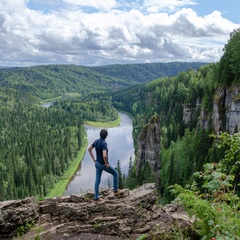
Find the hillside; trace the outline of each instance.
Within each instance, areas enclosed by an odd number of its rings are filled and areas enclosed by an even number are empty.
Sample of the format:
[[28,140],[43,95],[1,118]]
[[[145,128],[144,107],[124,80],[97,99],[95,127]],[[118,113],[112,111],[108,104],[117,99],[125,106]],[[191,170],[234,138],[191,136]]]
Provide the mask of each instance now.
[[[161,166],[160,175],[161,182],[159,188],[163,196],[170,201],[172,197],[168,187],[176,183],[185,186],[193,181],[195,172],[202,171],[205,163],[216,163],[224,159],[225,150],[233,144],[228,142],[228,147],[215,147],[220,137],[216,137],[216,141],[214,140],[213,133],[221,134],[222,132],[231,134],[240,133],[240,72],[238,67],[240,60],[235,50],[240,49],[240,30],[233,32],[229,41],[226,45],[224,54],[219,63],[212,63],[202,67],[196,71],[192,70],[180,73],[174,77],[160,78],[145,84],[136,86],[116,92],[112,95],[113,105],[117,108],[130,113],[133,117],[133,131],[135,146],[137,150],[144,149],[135,161],[143,168],[136,170],[144,172],[138,177],[132,177],[132,182],[142,183],[148,178],[148,174],[144,174],[148,165],[153,166]],[[160,131],[156,136],[152,137],[150,143],[157,142],[160,138],[160,144],[158,157],[153,164],[150,158],[146,159],[146,152],[150,152],[149,148],[154,149],[152,145],[146,147],[148,134],[144,130],[151,120],[153,116],[159,116]],[[240,192],[239,184],[240,179],[239,174],[239,166],[230,173],[234,174],[233,182],[234,190],[238,195]],[[239,161],[240,157],[238,153],[231,157],[230,165],[239,165]],[[149,131],[153,136],[156,128],[152,127]]]
[[205,65],[208,63],[200,62],[170,62],[168,63],[155,63],[133,64],[122,64],[108,65],[106,66],[90,67],[95,71],[102,74],[113,77],[130,81],[131,82],[143,83],[153,81],[151,80],[157,79],[163,77],[167,77],[176,76],[179,72],[187,71],[191,69],[196,70],[200,67]]
[[188,69],[196,69],[205,63],[152,63],[154,64],[111,65],[100,67],[88,67],[72,65],[49,65],[20,68],[0,68],[0,87],[15,89],[20,92],[29,94],[41,99],[46,99],[62,95],[66,93],[75,92],[83,94],[93,93],[99,91],[109,91],[109,90],[125,88],[154,79],[158,78],[161,76],[172,76]]
[[102,90],[108,90],[114,88],[118,88],[131,86],[133,83],[127,81],[122,79],[117,79],[113,77],[106,76],[102,74],[91,71],[92,70],[85,67],[70,65],[48,65],[46,66],[39,66],[24,68],[18,68],[0,69],[0,87],[15,89],[23,93],[27,93],[36,97],[43,99],[59,96],[65,93],[74,92],[83,93],[88,92],[86,93]]

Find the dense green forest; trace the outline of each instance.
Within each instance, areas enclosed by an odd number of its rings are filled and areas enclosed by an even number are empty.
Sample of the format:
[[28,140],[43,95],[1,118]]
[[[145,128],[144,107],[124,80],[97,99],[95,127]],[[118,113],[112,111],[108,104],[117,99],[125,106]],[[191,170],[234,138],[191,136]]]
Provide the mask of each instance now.
[[163,63],[133,64],[123,64],[125,65],[117,64],[109,66],[104,66],[92,67],[91,69],[108,76],[114,77],[130,81],[131,82],[145,83],[163,77],[168,77],[175,76],[179,73],[192,69],[196,70],[200,67],[205,65],[208,63],[200,62],[171,62],[167,63]]
[[14,102],[13,108],[5,107],[1,107],[0,112],[1,141],[0,154],[0,200],[23,198],[27,196],[45,196],[56,180],[60,177],[74,157],[76,157],[78,150],[81,148],[84,137],[84,130],[82,126],[82,121],[79,113],[73,113],[54,108],[48,109],[27,104],[22,101]]
[[72,112],[74,113],[81,112],[81,117],[84,121],[103,122],[109,122],[117,119],[118,115],[116,110],[112,105],[112,98],[109,96],[101,96],[100,99],[94,97],[90,95],[90,96],[77,97],[73,98],[63,98],[56,101],[52,104],[52,107],[57,108],[63,109],[63,110]]
[[[172,200],[181,204],[188,213],[195,218],[193,228],[197,233],[200,239],[239,239],[240,233],[240,140],[239,126],[235,126],[235,133],[229,134],[227,130],[225,96],[231,92],[236,92],[232,95],[234,103],[239,103],[240,66],[240,28],[231,33],[229,41],[225,46],[222,58],[219,63],[212,63],[202,67],[196,71],[191,70],[181,73],[174,77],[157,79],[149,83],[132,87],[113,94],[113,105],[132,114],[134,127],[134,140],[137,147],[139,133],[152,117],[156,115],[160,117],[161,141],[159,161],[161,166],[158,183],[161,203],[167,203]],[[130,160],[128,176],[125,182],[125,186],[132,188],[152,180],[153,171],[149,169],[148,163],[141,167],[141,173],[134,168],[134,163]],[[220,132],[214,133],[213,125],[214,103],[217,107],[221,123]],[[179,230],[166,239],[189,239],[189,233]],[[184,120],[184,113],[186,109],[192,111],[189,120]],[[235,107],[234,111],[238,111]]]
[[89,67],[73,65],[48,65],[19,68],[0,68],[0,87],[10,89],[15,89],[21,92],[30,94],[41,100],[60,96],[69,93],[76,92],[80,94],[87,94],[102,91],[110,91],[115,89],[124,88],[155,79],[161,76],[171,76],[183,71],[190,69],[195,69],[207,63],[194,62],[192,63],[160,63],[144,64],[122,65],[110,65],[103,67]]
[[93,92],[106,90],[110,90],[116,88],[127,87],[137,83],[138,82],[130,82],[126,80],[121,79],[117,79],[113,77],[106,76],[100,73],[93,71],[87,67],[71,65],[47,65],[45,66],[37,66],[25,68],[16,68],[0,69],[0,87],[14,89],[19,91],[22,93],[27,93],[32,95],[39,100],[47,99],[64,95],[64,94],[76,92],[80,94],[87,94]]
[[[162,195],[168,201],[172,199],[168,187],[175,183],[184,185],[191,183],[194,172],[202,171],[204,164],[211,162],[218,162],[223,158],[225,149],[220,149],[216,147],[214,139],[210,135],[213,131],[213,124],[212,120],[213,108],[213,103],[218,89],[228,88],[232,88],[239,85],[240,81],[239,68],[239,55],[235,53],[240,49],[239,43],[240,35],[239,30],[235,30],[230,36],[230,41],[226,44],[223,55],[219,63],[211,63],[196,70],[191,70],[180,73],[174,77],[157,79],[148,83],[135,86],[116,92],[112,95],[113,105],[117,108],[129,112],[133,117],[133,121],[134,129],[133,133],[135,145],[137,149],[137,142],[140,131],[148,122],[153,115],[157,113],[160,117],[161,133],[161,154],[159,160],[161,164],[160,177],[160,191]],[[149,171],[138,176],[134,172],[134,168],[130,169],[132,181],[135,185],[131,183],[129,186],[133,187],[139,184],[146,182],[149,177]],[[201,128],[199,119],[201,113],[208,117],[207,126]],[[183,120],[184,110],[186,107],[191,110],[191,118],[187,122]],[[236,176],[234,182],[235,190],[239,192],[239,170],[235,171]],[[220,109],[221,121],[225,123],[225,109]],[[221,130],[226,132],[226,123],[224,124]],[[235,131],[239,132],[240,128]]]
[[[184,130],[187,126],[191,129],[196,128],[197,120],[196,118],[187,125],[182,121],[183,117],[183,108],[185,104],[194,108],[194,113],[197,117],[200,108],[211,109],[213,102],[213,98],[217,85],[214,81],[217,79],[218,63],[212,63],[200,68],[198,71],[190,70],[187,72],[182,72],[175,77],[158,79],[146,84],[134,86],[132,87],[113,94],[113,103],[116,108],[124,110],[130,113],[134,116],[133,120],[134,128],[134,139],[137,140],[138,133],[142,128],[154,114],[155,112],[159,114],[162,126],[165,128],[166,137],[163,141],[165,147],[169,147],[170,141],[176,141],[177,138],[184,136]],[[197,99],[201,98],[201,105],[197,105]]]
[[[112,105],[112,99],[109,92],[113,90],[125,88],[138,84],[139,79],[134,79],[131,75],[134,71],[130,71],[129,78],[125,79],[101,73],[100,70],[94,69],[87,67],[71,65],[47,65],[45,66],[39,66],[23,68],[0,68],[0,128],[1,132],[0,165],[0,200],[25,198],[24,197],[31,196],[44,197],[54,185],[62,176],[65,171],[77,155],[77,152],[81,149],[85,135],[85,131],[83,125],[84,121],[98,121],[105,122],[115,120],[118,116],[116,110]],[[54,98],[51,108],[44,108],[40,106],[41,100]],[[169,74],[173,74],[175,64],[164,64]],[[185,66],[187,68],[197,67],[201,63],[192,63]],[[110,72],[116,67],[114,66],[108,66]],[[117,73],[120,75],[126,70],[122,69]],[[140,64],[139,68],[145,68],[145,65]],[[156,68],[156,64],[153,64],[152,69]],[[155,69],[155,74],[159,70]],[[147,68],[151,67],[148,63]],[[98,97],[94,97],[96,93]]]
[[[211,123],[207,129],[197,129],[198,120],[199,114],[202,108],[211,112],[215,91],[217,87],[216,79],[218,68],[218,63],[213,63],[203,67],[196,71],[192,70],[178,74],[176,77],[166,78],[162,78],[143,85],[139,85],[113,94],[113,103],[116,108],[129,112],[133,117],[133,123],[134,129],[133,133],[135,145],[137,148],[137,141],[140,131],[153,115],[156,113],[160,116],[161,134],[161,154],[160,158],[161,166],[161,190],[165,197],[169,198],[169,192],[166,188],[170,185],[177,182],[183,185],[187,183],[194,172],[202,169],[204,163],[216,158],[215,151],[212,155],[207,152],[212,146],[213,141],[209,135],[213,131]],[[183,110],[186,105],[193,109],[191,121],[186,124],[183,120]],[[200,98],[201,104],[197,104]]]
[[101,100],[106,104],[103,108],[98,101],[90,102],[86,102],[86,98],[82,99],[79,97],[57,99],[50,108],[45,108],[36,103],[31,95],[23,95],[19,94],[12,94],[11,100],[6,96],[2,100],[2,106],[0,110],[1,145],[0,152],[0,200],[23,198],[29,196],[44,197],[54,185],[61,177],[66,169],[76,157],[83,144],[85,137],[85,130],[83,124],[85,120],[96,121],[111,121],[118,117],[116,110],[112,106],[109,98]]

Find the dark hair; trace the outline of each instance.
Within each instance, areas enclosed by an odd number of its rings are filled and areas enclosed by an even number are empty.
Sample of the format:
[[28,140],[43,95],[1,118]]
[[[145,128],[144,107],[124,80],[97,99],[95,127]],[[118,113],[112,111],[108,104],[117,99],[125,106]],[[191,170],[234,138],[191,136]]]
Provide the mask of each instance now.
[[100,132],[100,136],[102,139],[106,139],[106,138],[108,135],[108,131],[106,129],[102,129]]

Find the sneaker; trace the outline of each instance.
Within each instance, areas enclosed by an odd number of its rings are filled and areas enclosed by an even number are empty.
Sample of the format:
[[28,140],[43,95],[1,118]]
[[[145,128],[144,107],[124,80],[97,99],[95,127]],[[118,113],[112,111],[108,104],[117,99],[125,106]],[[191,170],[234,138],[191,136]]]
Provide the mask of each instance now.
[[96,203],[103,201],[103,198],[96,198],[98,199],[94,198],[93,197],[93,201]]
[[120,190],[119,188],[115,193],[114,191],[114,195],[117,196],[125,192],[125,190],[123,189]]

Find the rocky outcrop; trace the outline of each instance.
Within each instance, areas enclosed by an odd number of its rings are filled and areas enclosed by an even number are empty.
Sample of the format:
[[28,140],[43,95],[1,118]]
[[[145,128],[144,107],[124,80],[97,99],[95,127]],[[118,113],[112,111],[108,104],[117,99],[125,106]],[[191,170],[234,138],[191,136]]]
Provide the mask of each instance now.
[[27,223],[31,223],[36,221],[39,217],[39,207],[37,201],[36,202],[34,198],[27,198],[23,200],[15,201],[14,200],[8,201],[0,202],[0,239],[5,236],[6,237],[12,236],[17,234],[17,229],[18,227],[26,225]]
[[150,120],[148,124],[144,126],[139,135],[138,142],[138,148],[136,164],[137,164],[137,168],[138,170],[140,165],[144,166],[147,163],[151,166],[153,171],[158,172],[160,169],[160,163],[159,159],[160,145],[160,119],[158,115],[154,115]]
[[199,116],[196,116],[196,111],[200,105],[199,98],[194,106],[187,104],[184,105],[183,112],[183,122],[188,125],[192,122],[197,120],[198,122],[197,124],[198,128],[202,128],[206,129],[212,127],[215,132],[226,131],[231,134],[235,132],[239,132],[240,130],[240,88],[235,86],[229,89],[224,88],[220,88],[216,90],[215,96],[213,102],[213,109],[201,109]]
[[240,93],[239,87],[235,87],[231,89],[224,89],[226,88],[219,89],[215,95],[215,97],[213,105],[213,123],[214,131],[216,132],[223,131],[227,131],[231,134],[235,132],[239,132],[240,130]]
[[226,120],[225,113],[225,103],[226,89],[222,88],[224,89],[218,89],[215,95],[215,96],[213,104],[213,112],[212,116],[213,122],[213,126],[214,132],[224,131],[222,130],[226,129],[225,118]]
[[116,198],[110,189],[102,189],[101,192],[103,199],[100,203],[92,202],[93,192],[76,195],[58,197],[41,201],[37,201],[32,198],[16,201],[11,201],[1,202],[0,209],[0,239],[5,239],[16,234],[18,228],[32,222],[36,223],[35,227],[20,239],[33,239],[36,237],[36,229],[40,230],[37,234],[42,239],[100,239],[130,239],[135,239],[139,236],[145,233],[150,237],[154,235],[167,233],[167,232],[180,227],[190,230],[192,222],[186,213],[180,206],[171,204],[164,207],[160,207],[156,205],[156,191],[155,184],[145,184],[139,188],[131,191],[125,190],[121,197]]
[[234,89],[230,89],[226,91],[225,100],[225,108],[226,124],[226,128],[231,134],[235,132],[239,132],[240,130],[240,91],[239,87],[235,87]]
[[200,103],[200,99],[198,98],[194,104],[185,104],[183,107],[183,120],[184,124],[189,125],[193,120],[194,119],[195,119],[197,115],[197,111],[199,107]]

